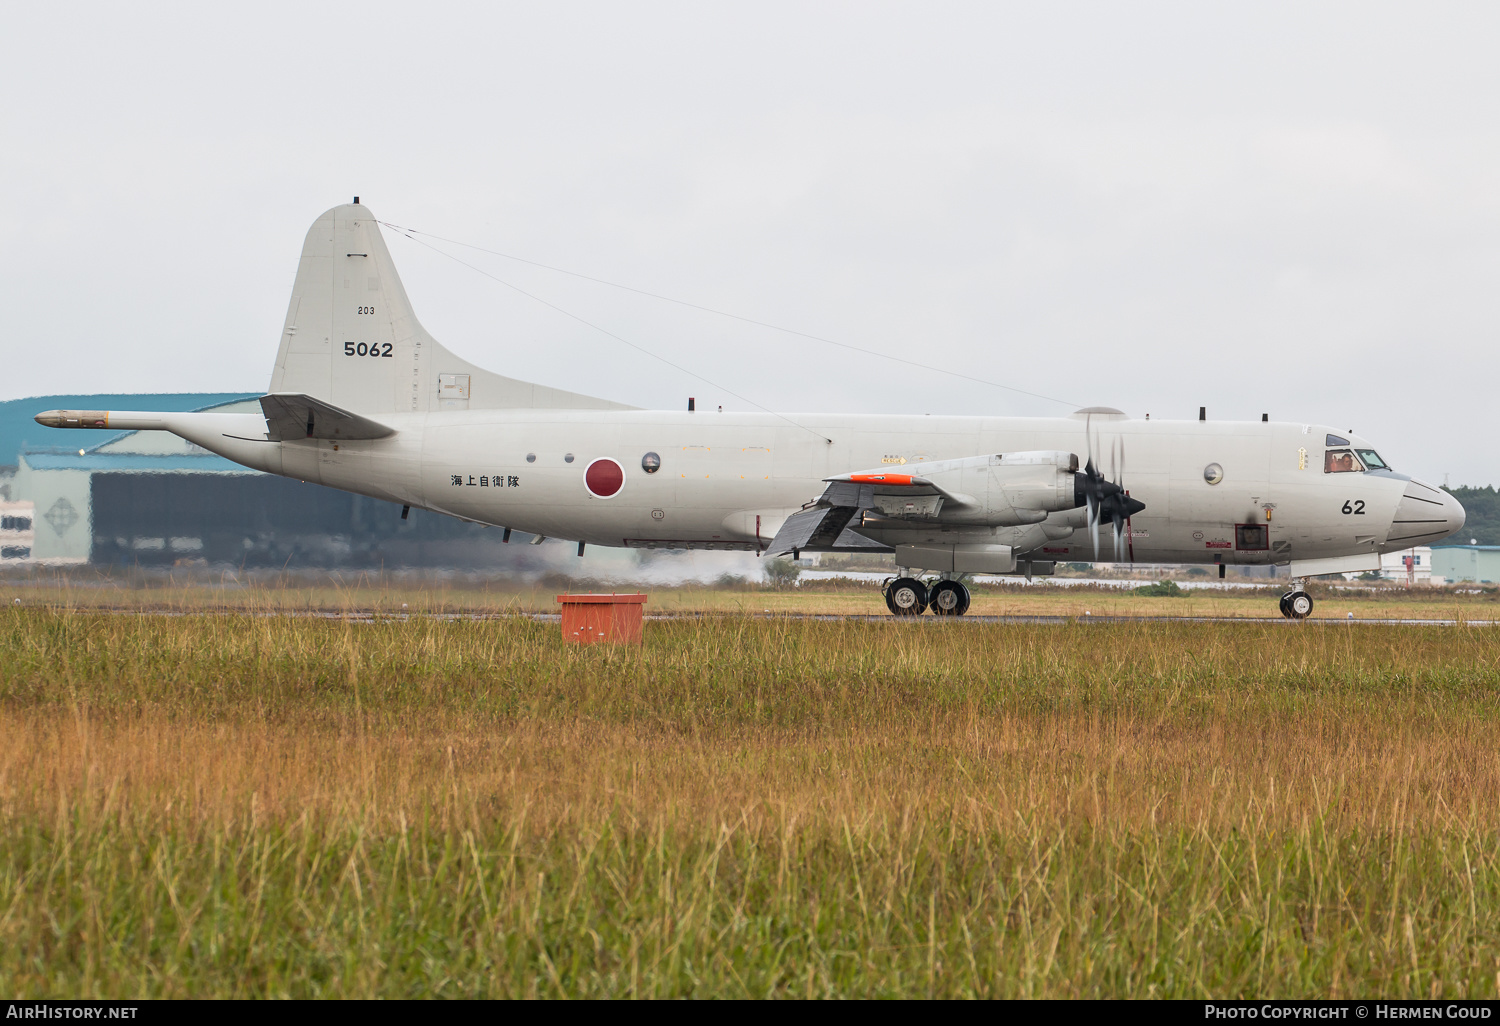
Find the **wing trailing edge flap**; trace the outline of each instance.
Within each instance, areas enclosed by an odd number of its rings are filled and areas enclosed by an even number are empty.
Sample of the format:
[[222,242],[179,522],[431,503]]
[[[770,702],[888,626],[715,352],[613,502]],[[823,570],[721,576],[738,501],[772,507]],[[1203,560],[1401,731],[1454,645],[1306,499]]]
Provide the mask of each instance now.
[[767,554],[774,555],[804,550],[819,551],[871,550],[890,551],[888,547],[860,534],[850,525],[867,509],[875,504],[875,487],[869,484],[834,479],[815,504],[792,515],[785,520],[766,550]]
[[894,551],[891,547],[859,533],[852,528],[846,527],[839,535],[833,546],[833,551],[868,551],[889,552]]
[[394,434],[395,429],[360,415],[339,408],[305,394],[291,393],[271,393],[259,399],[267,424],[267,439],[277,442],[308,438],[321,439],[360,440],[384,438]]
[[844,532],[847,525],[857,511],[849,507],[815,506],[793,514],[785,520],[766,549],[768,554],[777,555],[788,552],[797,552],[803,549],[824,550],[831,548],[833,543]]

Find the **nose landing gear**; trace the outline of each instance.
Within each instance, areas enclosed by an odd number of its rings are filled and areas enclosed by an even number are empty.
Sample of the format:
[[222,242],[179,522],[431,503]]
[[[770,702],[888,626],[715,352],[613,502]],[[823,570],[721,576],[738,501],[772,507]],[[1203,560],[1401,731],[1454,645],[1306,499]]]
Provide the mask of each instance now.
[[1292,619],[1304,619],[1310,615],[1314,606],[1313,600],[1303,589],[1302,585],[1299,581],[1294,583],[1294,588],[1282,596],[1280,600],[1280,610],[1283,616]]
[[930,608],[934,615],[945,616],[960,616],[966,613],[970,605],[971,596],[966,586],[959,580],[938,580],[929,587],[917,578],[903,576],[889,581],[884,588],[884,597],[891,614],[898,616],[918,616]]

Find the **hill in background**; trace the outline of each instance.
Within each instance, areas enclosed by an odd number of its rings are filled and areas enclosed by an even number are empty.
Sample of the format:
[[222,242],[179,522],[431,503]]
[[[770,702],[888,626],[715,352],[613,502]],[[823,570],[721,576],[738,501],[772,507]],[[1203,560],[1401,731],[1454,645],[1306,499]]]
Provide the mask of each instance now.
[[1466,525],[1457,533],[1435,544],[1468,544],[1472,538],[1482,545],[1500,545],[1500,492],[1493,486],[1480,487],[1454,487],[1445,489],[1463,505],[1467,513]]

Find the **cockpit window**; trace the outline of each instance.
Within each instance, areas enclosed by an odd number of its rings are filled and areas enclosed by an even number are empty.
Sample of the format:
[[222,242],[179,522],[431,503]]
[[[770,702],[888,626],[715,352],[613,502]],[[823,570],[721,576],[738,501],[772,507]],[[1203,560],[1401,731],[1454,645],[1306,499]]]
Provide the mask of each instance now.
[[1348,439],[1330,433],[1326,435],[1325,445],[1329,447],[1344,446],[1348,446],[1350,443]]
[[1363,472],[1364,468],[1349,449],[1331,450],[1325,453],[1325,473]]
[[1366,449],[1357,450],[1358,455],[1368,469],[1377,470],[1386,469],[1390,469],[1388,466],[1374,450]]

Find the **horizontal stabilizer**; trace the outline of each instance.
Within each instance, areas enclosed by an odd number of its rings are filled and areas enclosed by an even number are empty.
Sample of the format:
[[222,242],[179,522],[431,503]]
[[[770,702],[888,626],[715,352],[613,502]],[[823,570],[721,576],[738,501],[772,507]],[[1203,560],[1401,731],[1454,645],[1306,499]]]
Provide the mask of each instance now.
[[306,438],[352,440],[376,439],[387,437],[395,433],[394,429],[371,419],[349,412],[304,394],[274,393],[261,397],[260,403],[266,417],[268,440],[279,442]]

